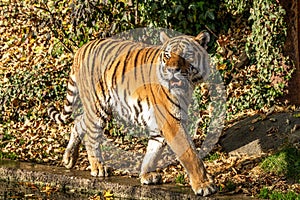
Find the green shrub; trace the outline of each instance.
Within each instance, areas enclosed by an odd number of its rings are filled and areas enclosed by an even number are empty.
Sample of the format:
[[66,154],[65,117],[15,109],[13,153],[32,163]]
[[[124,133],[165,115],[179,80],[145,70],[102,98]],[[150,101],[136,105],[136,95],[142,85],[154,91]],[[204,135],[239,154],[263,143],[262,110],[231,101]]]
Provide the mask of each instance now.
[[195,35],[208,27],[215,32],[219,27],[220,23],[217,22],[217,12],[219,7],[220,1],[218,0],[207,1],[201,0],[194,0],[190,1],[184,0],[158,1],[152,0],[150,1],[144,1],[139,4],[139,21],[141,25],[145,26],[170,28],[185,34]]
[[103,1],[97,0],[91,1],[79,0],[71,1],[64,0],[59,2],[51,1],[40,1],[36,6],[39,10],[36,14],[39,21],[47,26],[58,40],[63,43],[66,50],[73,52],[85,43],[95,38],[101,38],[135,28],[144,27],[158,27],[169,28],[185,34],[196,35],[207,27],[216,32],[222,24],[218,22],[217,16],[220,0],[215,0],[208,2],[203,0],[193,1],[182,0],[162,1],[154,1],[156,0],[136,2],[138,1],[128,1],[108,0],[104,5]]
[[285,193],[277,191],[271,191],[267,188],[262,188],[264,189],[261,189],[259,194],[259,198],[265,199],[276,200],[300,200],[300,195],[292,191],[287,191],[289,192]]
[[[244,110],[250,109],[257,110],[264,108],[268,108],[275,104],[279,103],[276,99],[286,93],[287,86],[294,70],[293,65],[289,59],[283,55],[283,49],[284,43],[287,33],[286,25],[284,19],[285,11],[276,0],[258,0],[244,1],[226,0],[225,4],[230,12],[234,14],[236,19],[242,24],[244,23],[251,28],[251,34],[246,35],[247,40],[238,45],[245,50],[249,60],[249,64],[238,69],[231,60],[222,58],[217,58],[219,65],[226,65],[225,70],[221,70],[224,80],[227,84],[231,83],[235,89],[228,92],[229,96],[228,101],[229,114],[235,114]],[[242,19],[249,16],[248,21]],[[233,54],[236,50],[232,49]]]
[[175,179],[175,183],[180,184],[185,184],[186,183],[184,174],[178,174],[178,175]]
[[206,157],[205,160],[211,162],[212,162],[220,158],[220,154],[217,152],[212,154],[211,154]]
[[257,96],[253,104],[254,108],[261,108],[266,104],[271,105],[277,97],[282,96],[286,88],[287,82],[291,77],[293,70],[288,66],[291,64],[288,58],[284,57],[282,52],[287,32],[286,25],[284,20],[285,12],[283,8],[274,0],[254,0],[252,9],[250,10],[251,15],[249,19],[253,21],[252,28],[252,33],[248,39],[247,48],[248,57],[256,66],[258,72],[255,77],[251,77],[252,84],[257,86],[253,87],[258,90],[253,90],[253,96]]
[[300,178],[300,154],[299,150],[296,149],[291,147],[287,147],[280,151],[275,154],[270,156],[263,160],[260,166],[265,171],[274,173],[278,175],[284,175],[288,177],[289,178],[294,179],[294,181],[298,182]]

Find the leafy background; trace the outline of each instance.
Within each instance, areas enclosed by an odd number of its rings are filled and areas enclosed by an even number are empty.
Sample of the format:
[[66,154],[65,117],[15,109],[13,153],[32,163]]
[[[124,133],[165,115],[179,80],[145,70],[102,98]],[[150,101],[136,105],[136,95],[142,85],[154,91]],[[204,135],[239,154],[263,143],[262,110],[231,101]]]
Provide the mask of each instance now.
[[[72,123],[62,126],[51,123],[47,114],[47,109],[51,104],[61,108],[65,94],[68,75],[74,53],[80,46],[93,39],[106,37],[123,31],[141,27],[160,27],[169,28],[190,35],[195,35],[203,30],[208,30],[213,38],[209,46],[209,51],[216,68],[221,74],[226,85],[227,101],[227,119],[231,120],[247,114],[259,111],[265,111],[272,106],[281,104],[278,98],[286,93],[286,88],[294,70],[292,62],[284,55],[282,51],[287,31],[284,20],[285,12],[276,0],[252,0],[248,1],[226,0],[215,0],[207,1],[201,0],[141,1],[109,0],[105,1],[65,0],[56,1],[50,0],[25,0],[19,1],[1,0],[0,5],[0,121],[0,158],[16,159],[56,165],[60,165],[62,155],[67,143]],[[208,101],[207,93],[203,85],[194,95],[198,102],[199,115],[208,115],[207,107]],[[203,131],[210,120],[203,120]]]

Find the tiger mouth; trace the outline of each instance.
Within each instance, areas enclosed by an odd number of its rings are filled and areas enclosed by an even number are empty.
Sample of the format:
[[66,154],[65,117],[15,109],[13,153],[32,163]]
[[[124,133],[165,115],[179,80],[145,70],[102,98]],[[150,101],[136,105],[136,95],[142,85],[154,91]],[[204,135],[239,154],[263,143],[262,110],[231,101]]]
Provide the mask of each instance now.
[[184,88],[185,85],[183,81],[179,79],[172,77],[174,78],[170,79],[169,84],[171,89],[174,88]]

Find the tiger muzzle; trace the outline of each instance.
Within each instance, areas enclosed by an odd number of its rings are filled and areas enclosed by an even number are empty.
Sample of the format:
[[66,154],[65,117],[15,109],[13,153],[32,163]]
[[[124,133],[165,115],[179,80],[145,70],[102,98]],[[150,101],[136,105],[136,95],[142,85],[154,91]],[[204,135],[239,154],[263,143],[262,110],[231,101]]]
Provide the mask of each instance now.
[[185,90],[187,89],[187,85],[188,85],[185,80],[179,79],[175,77],[172,77],[169,81],[169,88],[172,89],[180,89]]

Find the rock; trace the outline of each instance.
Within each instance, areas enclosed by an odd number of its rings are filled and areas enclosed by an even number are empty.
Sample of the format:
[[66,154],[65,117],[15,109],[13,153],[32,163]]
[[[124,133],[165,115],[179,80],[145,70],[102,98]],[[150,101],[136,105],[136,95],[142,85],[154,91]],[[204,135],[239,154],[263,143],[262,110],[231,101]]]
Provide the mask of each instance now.
[[300,150],[300,132],[299,127],[300,129],[300,124],[295,124],[294,128],[291,131],[291,133],[288,138],[288,142],[293,145],[293,146],[299,150]]
[[267,117],[258,115],[252,116],[238,122],[234,125],[226,130],[222,138],[220,138],[219,144],[221,145],[224,151],[230,154],[245,154],[250,156],[253,155],[258,155],[272,151],[275,151],[279,149],[284,145],[288,144],[288,141],[293,144],[297,141],[299,142],[298,137],[298,130],[292,134],[291,131],[294,128],[295,124],[300,124],[300,118],[296,117],[291,113],[275,113]]

